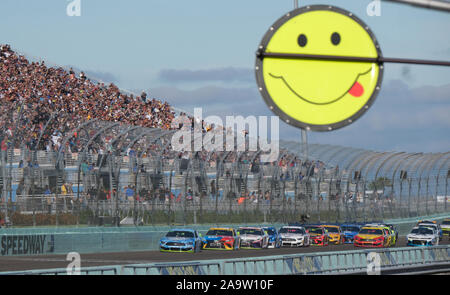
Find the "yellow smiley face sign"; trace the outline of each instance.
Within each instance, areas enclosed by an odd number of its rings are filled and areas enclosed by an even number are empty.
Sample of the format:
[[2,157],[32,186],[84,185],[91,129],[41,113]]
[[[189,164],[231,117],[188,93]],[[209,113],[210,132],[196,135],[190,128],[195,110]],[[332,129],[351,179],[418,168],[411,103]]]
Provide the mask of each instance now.
[[[260,93],[271,110],[287,123],[304,129],[316,131],[329,131],[349,125],[364,114],[374,101],[382,80],[383,66],[373,60],[382,56],[380,48],[372,32],[363,22],[351,13],[333,6],[315,5],[293,10],[278,20],[265,35],[258,49],[267,56],[257,56],[255,68],[257,82]],[[346,59],[342,60],[314,58],[295,58],[296,55],[310,56],[361,57],[369,60],[356,60]],[[295,57],[279,58],[276,54],[290,55]]]

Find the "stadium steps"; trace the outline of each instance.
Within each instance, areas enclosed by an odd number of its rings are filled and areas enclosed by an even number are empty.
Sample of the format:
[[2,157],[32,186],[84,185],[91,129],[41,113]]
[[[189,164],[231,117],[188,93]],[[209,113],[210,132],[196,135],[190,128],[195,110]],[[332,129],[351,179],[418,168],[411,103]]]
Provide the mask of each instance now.
[[58,190],[60,189],[64,182],[63,177],[62,178],[61,174],[58,174],[57,179],[57,186]]
[[247,188],[246,189],[246,184],[244,180],[241,180],[240,185],[240,190],[241,194],[245,193],[245,192]]
[[112,186],[113,190],[117,190],[117,185],[116,178],[113,173],[112,178]]

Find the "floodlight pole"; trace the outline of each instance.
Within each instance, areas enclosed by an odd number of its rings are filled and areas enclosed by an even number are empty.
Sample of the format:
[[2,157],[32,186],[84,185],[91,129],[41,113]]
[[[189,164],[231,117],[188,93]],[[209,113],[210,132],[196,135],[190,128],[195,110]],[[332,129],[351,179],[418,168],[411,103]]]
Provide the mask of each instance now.
[[[307,130],[302,128],[301,131],[302,152],[304,160],[305,161],[307,161],[308,155],[308,150],[307,135]],[[297,9],[299,6],[299,0],[293,0],[294,5],[294,9]]]

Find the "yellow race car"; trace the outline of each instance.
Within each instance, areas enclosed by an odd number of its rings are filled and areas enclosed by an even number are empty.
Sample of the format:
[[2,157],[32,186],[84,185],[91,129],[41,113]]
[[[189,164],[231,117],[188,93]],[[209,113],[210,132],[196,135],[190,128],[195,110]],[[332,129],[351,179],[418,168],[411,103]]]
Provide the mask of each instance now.
[[386,224],[367,224],[364,226],[369,226],[382,228],[383,229],[386,240],[386,247],[391,247],[396,245],[397,239],[397,235],[395,231],[394,230],[393,226],[390,226]]
[[395,246],[396,242],[396,237],[395,233],[389,226],[383,225],[382,227],[385,231],[387,235],[388,239],[388,247],[392,247]]
[[443,220],[440,226],[442,231],[443,235],[447,235],[450,239],[450,218],[446,218],[448,219]]
[[328,231],[328,242],[331,243],[338,245],[338,244],[342,244],[344,239],[344,236],[339,225],[330,225],[326,224],[320,226]]

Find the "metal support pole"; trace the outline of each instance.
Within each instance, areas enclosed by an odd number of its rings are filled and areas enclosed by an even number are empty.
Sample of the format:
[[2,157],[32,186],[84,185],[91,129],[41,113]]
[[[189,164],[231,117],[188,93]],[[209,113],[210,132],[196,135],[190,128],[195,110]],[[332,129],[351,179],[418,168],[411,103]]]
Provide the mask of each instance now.
[[198,188],[197,190],[195,189],[197,185],[196,183],[195,176],[195,168],[194,164],[196,161],[195,157],[192,157],[191,160],[192,164],[190,168],[191,168],[191,188],[192,192],[193,216],[193,224],[197,224],[197,205],[196,198],[198,195]]
[[[302,147],[302,154],[303,152],[304,160],[306,161],[308,157],[307,140],[307,132],[305,129],[301,129]],[[294,0],[293,3],[294,9],[297,9],[299,6],[299,0]]]
[[445,186],[444,204],[444,209],[446,213],[447,211],[447,199],[448,185],[448,181],[449,177],[446,177]]
[[386,1],[393,2],[403,4],[407,4],[418,7],[431,9],[443,11],[450,12],[450,3],[448,2],[432,0],[383,0]]
[[[331,190],[332,178],[331,178],[328,185],[328,190],[327,195],[328,201],[327,199],[328,203],[328,220],[331,220],[332,219],[331,212],[331,198],[332,192]],[[337,224],[337,221],[336,222]]]
[[304,161],[307,161],[308,159],[308,148],[307,131],[305,129],[301,129],[302,143],[302,151],[304,159]]
[[6,224],[8,217],[8,209],[7,202],[8,198],[7,193],[8,195],[7,188],[7,179],[6,175],[7,175],[6,169],[7,161],[6,162],[7,156],[7,152],[9,151],[2,151],[1,157],[3,158],[1,160],[2,168],[3,188],[2,193],[2,197],[4,204],[4,213],[5,211],[4,220]]
[[[439,176],[436,176],[436,185],[435,189],[434,204],[435,206],[434,213],[438,213],[438,209],[437,198],[438,194],[439,180]],[[445,199],[444,197],[444,201],[445,203]]]
[[422,179],[420,178],[419,177],[418,182],[417,196],[416,199],[417,214],[418,216],[422,215],[420,213],[420,199],[421,183]]
[[298,178],[298,174],[296,170],[294,168],[294,172],[295,171],[293,176],[294,184],[294,212],[293,217],[294,215],[294,220],[297,219],[297,203],[298,195],[297,197],[298,191],[298,183],[299,179]]
[[427,178],[426,183],[426,190],[425,201],[426,213],[428,216],[429,212],[428,204],[429,200],[429,178]]
[[[215,214],[216,218],[218,215],[218,204],[219,184],[218,186],[219,182],[220,169],[221,169],[220,165],[222,165],[222,162],[216,160],[216,176],[214,184],[214,192],[215,210]],[[217,223],[217,220],[216,221]]]
[[[113,172],[113,166],[112,168],[113,162],[113,153],[110,153],[109,162],[108,164],[109,168],[109,197],[110,197],[108,201],[109,208],[111,208],[111,204],[113,201],[113,176],[112,178]],[[111,217],[115,216],[114,215],[113,211],[112,213],[111,211]]]
[[320,197],[321,199],[320,190],[320,177],[318,178],[316,178],[316,186],[317,192],[316,190],[317,206],[318,221],[319,223],[321,222],[320,207]]
[[[403,190],[403,179],[401,179],[400,182],[399,200],[400,208],[400,216],[398,217],[402,217],[404,216],[403,211],[404,213],[403,207],[403,203],[402,205],[403,200],[402,196]],[[394,183],[393,184],[394,186]]]
[[[364,178],[363,183],[362,201],[363,205],[363,218],[364,222],[367,222],[366,206],[367,206],[366,202],[367,202],[366,190],[367,190],[366,184],[366,180]],[[374,217],[375,219],[375,210],[373,209],[371,210]],[[369,200],[369,204],[374,204],[372,203],[374,202]],[[358,179],[357,184],[358,182],[357,186],[358,188],[359,181]]]
[[410,213],[411,203],[411,183],[412,179],[410,178],[408,178],[408,213],[407,217],[411,217],[411,211]]

